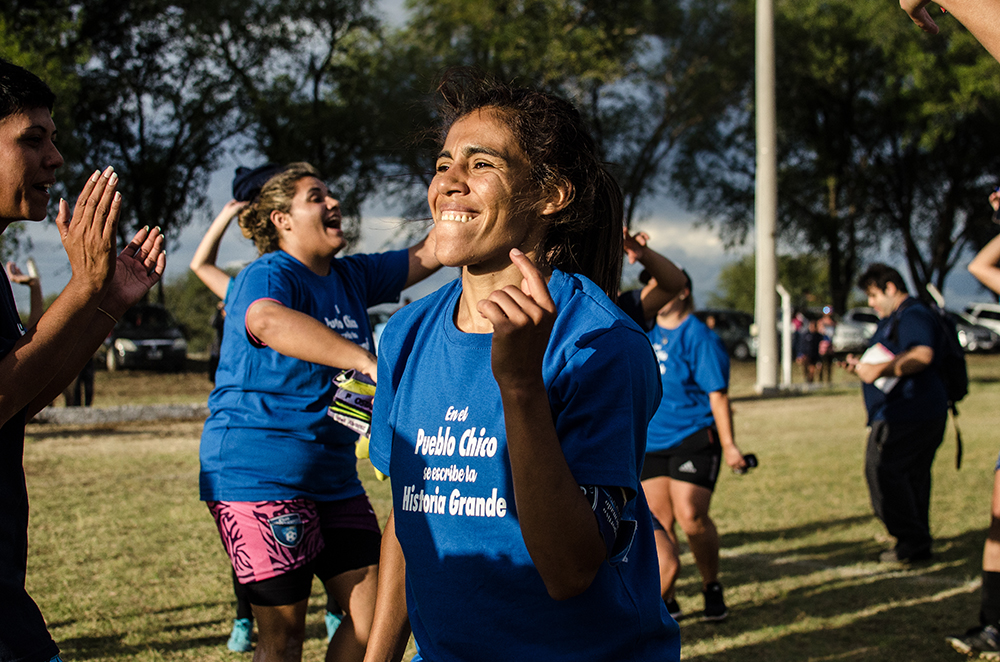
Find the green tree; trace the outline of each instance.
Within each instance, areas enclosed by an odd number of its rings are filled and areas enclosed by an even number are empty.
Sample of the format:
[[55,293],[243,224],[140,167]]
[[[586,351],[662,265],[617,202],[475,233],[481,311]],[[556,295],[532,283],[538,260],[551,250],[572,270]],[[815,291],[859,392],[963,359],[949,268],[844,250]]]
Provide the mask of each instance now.
[[[733,38],[753,24],[744,2],[737,0],[710,1],[638,0],[604,3],[581,0],[531,0],[515,3],[499,0],[471,3],[460,0],[412,0],[413,20],[392,40],[393,71],[416,93],[424,95],[445,67],[473,66],[502,80],[543,87],[572,101],[589,120],[602,153],[623,188],[628,224],[640,213],[643,202],[660,189],[671,155],[681,136],[705,119],[723,112],[743,88],[739,64],[747,62],[751,41]],[[433,151],[405,150],[397,163],[426,185]],[[419,126],[433,126],[433,111],[417,106],[410,118]]]
[[[989,57],[965,32],[953,28],[933,40],[922,38],[896,19],[898,10],[882,3],[852,3],[841,0],[813,0],[806,2],[779,2],[776,9],[779,181],[779,237],[787,248],[826,255],[833,305],[843,311],[864,261],[884,250],[902,254],[921,292],[928,281],[941,285],[966,246],[979,243],[982,232],[973,209],[983,206],[992,172],[1000,166],[1000,136],[987,129],[1000,107],[995,74],[979,81]],[[754,175],[753,108],[748,104],[690,133],[674,172],[674,186],[691,208],[717,220],[730,244],[744,240],[752,223]]]
[[207,288],[193,272],[189,271],[174,279],[165,286],[165,297],[170,303],[170,311],[186,331],[190,352],[202,352],[207,350],[211,344],[215,333],[210,321],[216,312],[219,298]]
[[[778,269],[778,282],[790,293],[793,306],[797,308],[816,308],[830,303],[830,291],[826,261],[822,256],[802,254],[798,255],[779,255],[777,259]],[[709,295],[708,302],[711,307],[730,308],[753,313],[755,309],[755,256],[750,254],[723,267],[718,276],[716,292]]]
[[[56,106],[52,111],[60,132],[60,149],[68,159],[74,159],[78,152],[72,139],[72,124],[69,111],[75,103],[79,82],[73,68],[82,56],[80,46],[67,42],[63,37],[73,32],[74,24],[69,17],[60,18],[50,8],[33,3],[11,0],[0,14],[0,57],[35,73],[51,87],[56,95]],[[16,257],[22,248],[23,224],[12,224],[0,237],[0,264]],[[58,200],[59,195],[67,196],[66,186],[56,186],[52,200]],[[49,213],[55,215],[55,203]]]

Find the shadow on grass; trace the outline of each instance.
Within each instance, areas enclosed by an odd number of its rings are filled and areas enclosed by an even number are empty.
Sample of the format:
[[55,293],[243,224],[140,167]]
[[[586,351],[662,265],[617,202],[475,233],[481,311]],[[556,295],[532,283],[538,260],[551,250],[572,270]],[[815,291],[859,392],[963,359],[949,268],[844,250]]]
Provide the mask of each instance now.
[[65,639],[58,641],[61,651],[61,656],[68,660],[82,660],[112,657],[126,659],[131,659],[140,653],[152,650],[164,652],[189,650],[203,648],[214,648],[225,647],[227,635],[190,638],[176,641],[151,641],[138,645],[130,645],[122,642],[123,634],[105,636],[83,637]]
[[[701,623],[697,611],[681,621],[683,658],[724,662],[732,660],[763,659],[779,661],[804,660],[955,660],[957,654],[943,641],[946,635],[960,633],[977,622],[978,590],[971,582],[979,576],[983,531],[968,531],[952,538],[936,540],[934,561],[910,567],[874,561],[882,546],[872,540],[850,540],[803,546],[790,545],[782,551],[725,556],[721,560],[723,580],[728,589],[730,616],[724,624]],[[700,606],[700,583],[693,568],[687,568],[678,592],[681,605]],[[781,531],[735,533],[723,537],[723,548],[738,539],[744,541],[781,539]],[[786,533],[791,539],[813,526],[827,528],[831,523],[817,523],[790,528]],[[781,589],[783,579],[794,578],[787,589]],[[844,518],[843,523],[861,518]]]

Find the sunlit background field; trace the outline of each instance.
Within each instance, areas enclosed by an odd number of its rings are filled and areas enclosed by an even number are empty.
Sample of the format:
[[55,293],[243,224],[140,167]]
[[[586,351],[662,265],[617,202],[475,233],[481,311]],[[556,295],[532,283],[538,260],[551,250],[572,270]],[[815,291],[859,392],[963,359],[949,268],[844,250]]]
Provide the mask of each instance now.
[[[684,660],[955,660],[958,656],[942,639],[976,622],[979,568],[997,448],[996,422],[1000,392],[1000,356],[971,356],[973,384],[960,414],[966,450],[962,470],[954,470],[954,431],[950,423],[937,461],[931,518],[936,541],[934,563],[910,569],[882,566],[873,559],[889,543],[880,524],[872,517],[862,474],[864,415],[859,391],[848,376],[835,374],[836,388],[787,398],[759,399],[753,396],[753,364],[734,364],[733,389],[738,444],[759,456],[761,465],[745,476],[723,475],[712,508],[722,536],[722,576],[731,617],[721,625],[700,623],[700,585],[690,554],[686,552],[677,599],[692,616],[681,620]],[[233,614],[229,569],[212,520],[197,494],[199,420],[88,427],[29,425],[25,465],[32,507],[28,584],[67,660],[231,660],[241,657],[224,648]],[[202,374],[97,373],[97,406],[129,402],[204,401],[209,384]],[[317,581],[310,604],[305,660],[321,661],[325,647],[322,591]],[[379,517],[384,520],[390,505],[387,483],[378,483],[367,460],[358,466]]]

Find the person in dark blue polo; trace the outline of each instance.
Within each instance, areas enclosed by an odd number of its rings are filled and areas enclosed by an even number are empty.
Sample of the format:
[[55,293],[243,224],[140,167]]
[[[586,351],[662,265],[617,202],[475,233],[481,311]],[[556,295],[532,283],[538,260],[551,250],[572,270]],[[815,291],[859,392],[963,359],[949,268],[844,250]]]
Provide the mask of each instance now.
[[894,548],[883,552],[879,561],[905,563],[930,560],[932,540],[929,527],[929,509],[931,485],[931,468],[935,454],[943,439],[948,407],[946,388],[937,368],[936,351],[943,341],[940,325],[933,311],[909,294],[902,276],[891,266],[875,263],[860,278],[857,285],[866,293],[869,305],[879,314],[880,322],[869,348],[861,357],[848,356],[846,367],[857,374],[863,383],[863,395],[868,414],[869,435],[867,445],[865,471],[874,512],[897,542]]

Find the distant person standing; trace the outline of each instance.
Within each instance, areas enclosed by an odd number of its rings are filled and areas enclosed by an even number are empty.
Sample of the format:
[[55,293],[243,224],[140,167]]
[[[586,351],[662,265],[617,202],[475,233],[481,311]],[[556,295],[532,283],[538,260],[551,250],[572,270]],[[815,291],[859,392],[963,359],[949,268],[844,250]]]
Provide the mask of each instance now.
[[832,382],[832,370],[834,359],[834,352],[832,344],[833,336],[836,327],[836,323],[831,314],[831,308],[827,306],[823,308],[823,315],[818,322],[818,330],[821,336],[819,347],[820,364],[817,376],[817,380],[821,382],[825,380],[828,385]]
[[893,268],[876,262],[859,278],[858,285],[867,295],[869,305],[876,310],[880,320],[868,351],[859,358],[849,354],[844,367],[858,375],[862,382],[869,427],[865,469],[874,512],[897,542],[894,548],[881,553],[879,561],[907,564],[930,559],[932,539],[929,526],[929,515],[932,463],[943,438],[948,408],[946,387],[936,367],[935,355],[942,342],[940,324],[929,307],[909,295],[903,277]]
[[821,362],[820,349],[822,338],[818,328],[817,320],[808,320],[798,336],[797,360],[803,367],[803,375],[806,383],[811,383],[815,380],[817,369]]
[[[979,626],[970,629],[964,635],[948,637],[947,641],[958,651],[970,656],[981,654],[985,657],[1000,658],[1000,458],[998,458],[994,471],[994,482],[991,503],[991,518],[983,551],[981,603],[979,614]],[[975,257],[967,268],[982,284],[1000,295],[1000,235],[992,239]],[[995,191],[988,197],[995,214],[1000,207],[1000,191]]]

